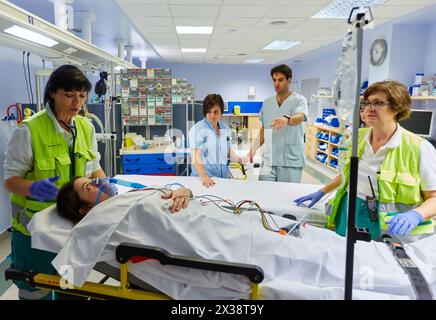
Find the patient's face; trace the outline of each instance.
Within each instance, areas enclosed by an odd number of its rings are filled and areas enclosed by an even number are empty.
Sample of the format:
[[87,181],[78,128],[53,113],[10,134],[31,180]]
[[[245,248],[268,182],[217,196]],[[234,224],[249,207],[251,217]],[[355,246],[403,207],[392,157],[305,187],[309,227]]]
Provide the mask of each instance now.
[[[75,191],[78,193],[80,199],[85,202],[91,205],[95,205],[97,197],[99,192],[99,188],[92,184],[90,179],[83,177],[79,178],[74,181],[74,187]],[[110,197],[103,192],[101,192],[99,200],[99,203],[109,198]]]

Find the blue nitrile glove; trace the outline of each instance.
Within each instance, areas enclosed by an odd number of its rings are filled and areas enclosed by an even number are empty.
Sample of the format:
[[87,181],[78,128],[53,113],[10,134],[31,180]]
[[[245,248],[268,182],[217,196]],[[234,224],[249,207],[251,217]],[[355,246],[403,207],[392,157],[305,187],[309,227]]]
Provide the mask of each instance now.
[[416,211],[412,210],[404,213],[398,214],[385,223],[389,224],[388,233],[394,235],[406,235],[410,233],[418,224],[423,222],[424,218]]
[[118,194],[118,189],[116,185],[117,184],[112,183],[109,178],[97,178],[92,180],[92,183],[97,187],[103,192],[107,195],[111,197],[117,194]]
[[325,195],[325,193],[319,190],[320,191],[315,192],[305,196],[295,199],[294,202],[296,202],[296,205],[299,206],[303,203],[310,200],[311,202],[308,206],[309,209]]
[[50,200],[56,199],[56,197],[58,192],[58,188],[53,182],[57,181],[59,178],[59,176],[54,176],[54,177],[38,180],[32,183],[29,189],[29,191],[32,197],[39,201]]

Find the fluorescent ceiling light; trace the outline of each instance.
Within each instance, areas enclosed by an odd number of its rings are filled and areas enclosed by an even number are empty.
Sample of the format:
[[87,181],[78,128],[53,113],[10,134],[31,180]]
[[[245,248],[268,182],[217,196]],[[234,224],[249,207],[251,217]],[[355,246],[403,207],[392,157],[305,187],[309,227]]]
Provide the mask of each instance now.
[[205,48],[181,48],[181,51],[184,53],[204,53],[208,50]]
[[57,44],[60,42],[58,42],[38,33],[16,25],[13,26],[4,30],[7,33],[35,43],[43,45],[48,47],[52,47]]
[[244,63],[260,63],[264,61],[266,59],[260,58],[249,58],[251,59],[247,59],[242,62]]
[[286,50],[299,44],[301,44],[301,41],[287,40],[278,40],[272,42],[262,49],[263,50]]
[[212,34],[213,28],[212,26],[176,26],[176,30],[178,34]]
[[312,18],[348,18],[353,7],[369,6],[374,7],[383,4],[386,0],[335,0],[326,7],[311,17]]

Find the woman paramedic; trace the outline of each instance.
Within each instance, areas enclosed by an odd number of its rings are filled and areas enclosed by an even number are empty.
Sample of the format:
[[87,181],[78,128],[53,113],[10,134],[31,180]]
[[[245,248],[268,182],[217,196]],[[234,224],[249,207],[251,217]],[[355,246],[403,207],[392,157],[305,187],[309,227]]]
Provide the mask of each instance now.
[[[94,128],[88,119],[78,115],[84,104],[91,88],[91,84],[84,74],[76,67],[71,65],[63,65],[53,71],[46,85],[44,96],[44,104],[46,108],[23,122],[13,133],[6,150],[4,166],[5,178],[4,187],[11,193],[10,198],[12,206],[12,234],[11,239],[12,263],[14,267],[35,272],[45,272],[51,274],[56,274],[55,270],[51,265],[51,261],[55,256],[51,253],[31,248],[31,239],[26,226],[35,213],[46,208],[54,203],[59,188],[76,176],[106,177],[99,164],[100,156],[98,152]],[[49,301],[52,297],[51,292],[43,290],[35,290],[18,281],[19,299],[33,300],[44,299]]]
[[[359,162],[356,219],[356,226],[369,228],[372,239],[376,239],[383,232],[387,232],[393,235],[400,236],[403,241],[412,241],[424,237],[428,234],[433,233],[433,222],[431,218],[436,215],[436,152],[434,147],[426,140],[406,130],[399,125],[398,121],[407,118],[411,111],[411,99],[406,88],[401,84],[395,81],[384,81],[372,84],[365,92],[361,104],[361,108],[365,109],[365,121],[367,128],[359,129],[358,148]],[[311,207],[326,194],[339,187],[335,196],[326,204],[326,212],[329,217],[329,227],[335,226],[337,234],[346,235],[347,189],[349,177],[349,157],[341,173],[328,184],[316,192],[294,200],[298,206],[307,201],[311,201],[307,207]],[[365,197],[372,195],[369,179],[371,180],[378,202],[377,215],[370,217]]]
[[224,103],[222,97],[217,94],[208,94],[203,101],[203,109],[204,119],[195,124],[189,131],[189,147],[191,150],[192,163],[193,163],[191,176],[200,176],[203,186],[210,187],[215,184],[211,177],[229,178],[228,158],[233,162],[242,163],[242,158],[238,156],[231,147],[231,131],[227,125],[220,121],[224,110]]

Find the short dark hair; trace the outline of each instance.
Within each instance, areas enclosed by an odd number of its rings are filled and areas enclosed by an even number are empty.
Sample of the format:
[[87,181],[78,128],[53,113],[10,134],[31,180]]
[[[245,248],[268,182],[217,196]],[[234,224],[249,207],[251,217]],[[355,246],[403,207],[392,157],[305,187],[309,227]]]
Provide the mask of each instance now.
[[221,113],[224,113],[224,102],[220,94],[209,94],[204,98],[203,103],[203,111],[204,117],[214,106],[218,105],[220,107]]
[[54,111],[54,101],[50,94],[55,92],[59,89],[63,89],[66,91],[73,91],[71,90],[81,91],[85,90],[88,94],[92,87],[90,81],[86,77],[82,71],[75,66],[71,65],[62,65],[53,71],[46,85],[44,95],[44,105],[49,105]]
[[276,66],[271,69],[270,74],[272,78],[273,76],[273,74],[276,73],[282,73],[286,78],[287,79],[292,78],[292,69],[288,66],[284,64],[282,64],[277,66]]
[[76,177],[71,181],[67,183],[59,190],[56,201],[56,205],[58,214],[62,217],[73,222],[73,223],[77,223],[85,216],[79,213],[79,209],[87,204],[82,200],[80,198],[78,194],[74,188],[74,182],[81,177]]

